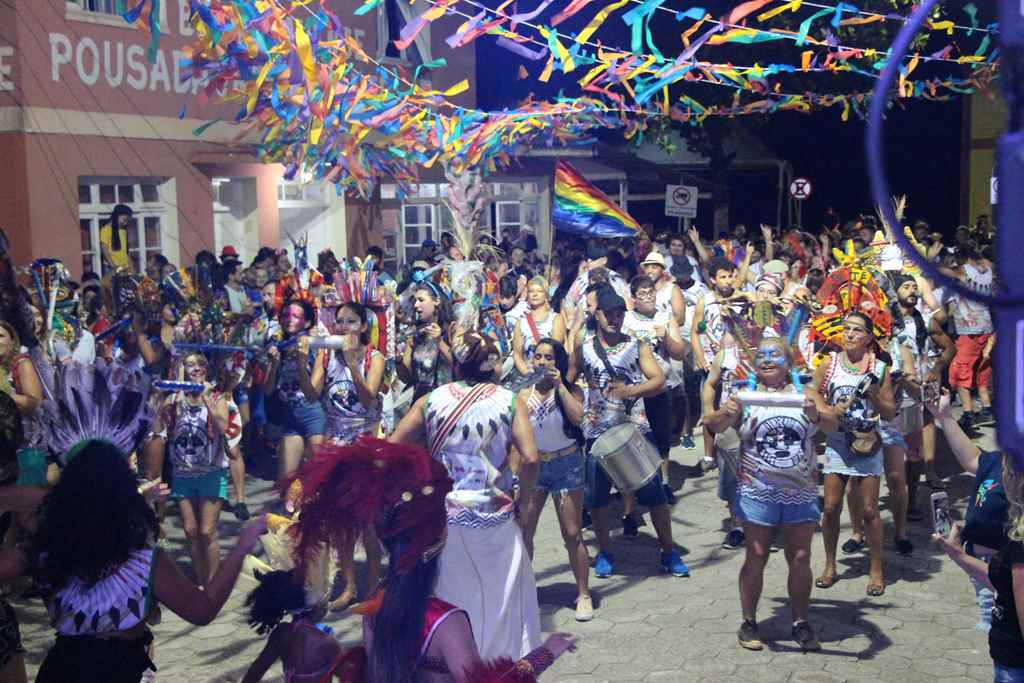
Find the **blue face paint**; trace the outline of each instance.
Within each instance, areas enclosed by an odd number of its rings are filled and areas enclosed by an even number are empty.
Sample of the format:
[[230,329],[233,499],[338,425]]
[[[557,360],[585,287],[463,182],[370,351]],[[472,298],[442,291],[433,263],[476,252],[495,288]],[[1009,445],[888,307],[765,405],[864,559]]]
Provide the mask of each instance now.
[[765,363],[772,363],[779,366],[785,366],[787,359],[785,351],[779,348],[771,347],[763,349],[758,349],[755,355],[755,367],[759,367]]

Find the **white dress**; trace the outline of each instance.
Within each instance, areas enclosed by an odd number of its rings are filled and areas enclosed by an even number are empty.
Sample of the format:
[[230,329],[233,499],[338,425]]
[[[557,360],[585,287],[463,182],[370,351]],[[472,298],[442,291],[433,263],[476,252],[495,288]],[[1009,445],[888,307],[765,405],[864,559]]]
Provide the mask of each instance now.
[[508,461],[516,394],[495,384],[470,386],[460,381],[440,386],[430,393],[424,409],[426,440],[431,456],[445,464],[455,484],[447,499],[449,536],[440,556],[435,596],[467,611],[481,657],[486,660],[502,656],[518,660],[540,645],[540,618],[534,574],[514,514],[512,502],[512,475]]

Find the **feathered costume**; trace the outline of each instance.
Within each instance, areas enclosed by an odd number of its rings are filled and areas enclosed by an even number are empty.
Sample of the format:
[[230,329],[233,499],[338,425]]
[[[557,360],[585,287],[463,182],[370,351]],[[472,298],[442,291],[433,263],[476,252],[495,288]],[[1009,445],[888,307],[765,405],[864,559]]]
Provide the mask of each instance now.
[[[402,554],[388,559],[396,574],[404,574],[421,562],[427,562],[439,555],[447,536],[446,497],[453,487],[445,465],[432,459],[421,447],[389,443],[383,440],[363,438],[348,446],[323,445],[292,479],[301,484],[301,493],[295,490],[300,516],[290,529],[295,538],[295,562],[303,576],[314,565],[324,545],[356,541],[372,526],[382,543],[402,536],[408,539]],[[505,658],[477,664],[468,672],[471,683],[512,683],[536,681],[540,672],[554,661],[554,655],[542,646],[518,662]],[[345,654],[334,674],[343,681],[353,683],[369,681],[365,648],[357,647]],[[380,608],[385,597],[379,592],[354,610],[360,614],[372,617]]]
[[[874,336],[879,339],[887,338],[891,333],[892,317],[887,304],[888,300],[884,292],[867,267],[864,259],[874,254],[856,254],[852,241],[847,243],[845,251],[834,250],[841,266],[829,273],[817,294],[819,309],[811,319],[811,340],[827,342],[837,346],[841,343],[843,321],[848,314],[855,311],[865,315],[872,321]],[[819,354],[815,365],[823,355]]]
[[56,365],[53,399],[44,400],[41,406],[42,419],[48,435],[47,445],[63,465],[72,456],[77,446],[94,439],[110,442],[127,456],[133,452],[150,418],[142,391],[128,386],[112,387],[105,373],[96,371],[94,367],[76,363]]

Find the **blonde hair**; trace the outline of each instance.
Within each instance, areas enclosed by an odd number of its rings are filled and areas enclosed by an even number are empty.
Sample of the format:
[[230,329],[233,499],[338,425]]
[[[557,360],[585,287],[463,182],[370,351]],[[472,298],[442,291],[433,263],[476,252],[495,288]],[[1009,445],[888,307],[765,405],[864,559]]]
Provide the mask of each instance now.
[[1014,541],[1024,542],[1024,472],[1015,470],[1010,454],[1003,454],[1003,484],[1009,507],[1007,518],[1007,529],[1009,538]]

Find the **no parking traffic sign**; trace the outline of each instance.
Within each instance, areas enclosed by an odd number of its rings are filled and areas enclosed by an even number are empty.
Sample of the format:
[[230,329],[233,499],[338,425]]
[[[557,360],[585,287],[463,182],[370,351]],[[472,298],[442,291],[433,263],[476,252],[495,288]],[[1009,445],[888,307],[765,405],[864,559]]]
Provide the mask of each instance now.
[[793,179],[790,184],[789,189],[791,196],[798,201],[802,201],[807,199],[811,196],[813,188],[810,179],[799,177]]
[[665,212],[666,216],[692,218],[696,217],[698,197],[698,189],[696,186],[674,185],[667,185],[666,189]]

